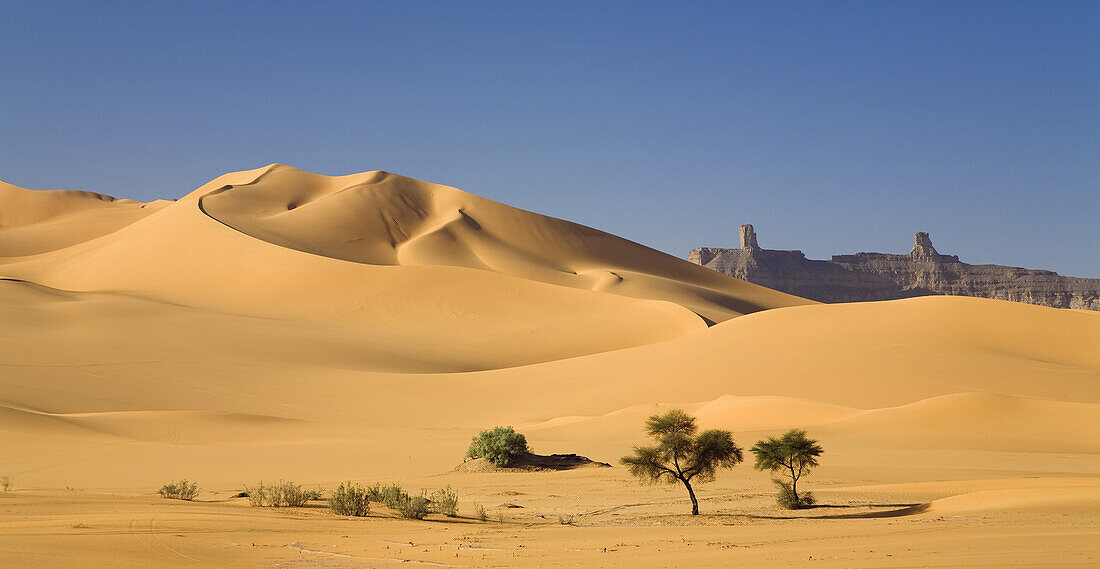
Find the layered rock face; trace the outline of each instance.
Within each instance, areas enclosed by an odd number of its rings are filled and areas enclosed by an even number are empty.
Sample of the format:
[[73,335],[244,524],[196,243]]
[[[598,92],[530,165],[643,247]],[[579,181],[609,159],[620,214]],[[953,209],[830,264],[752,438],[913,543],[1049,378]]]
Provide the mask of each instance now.
[[704,247],[692,250],[687,260],[720,272],[771,288],[822,302],[844,302],[886,300],[937,294],[992,298],[1060,308],[1100,310],[1100,279],[1065,277],[1054,272],[996,265],[972,265],[960,262],[957,256],[939,254],[933,246],[928,233],[916,233],[914,246],[910,254],[863,253],[833,256],[829,261],[807,259],[801,251],[767,250],[759,247],[752,225],[742,225],[740,229],[741,247],[737,249]]

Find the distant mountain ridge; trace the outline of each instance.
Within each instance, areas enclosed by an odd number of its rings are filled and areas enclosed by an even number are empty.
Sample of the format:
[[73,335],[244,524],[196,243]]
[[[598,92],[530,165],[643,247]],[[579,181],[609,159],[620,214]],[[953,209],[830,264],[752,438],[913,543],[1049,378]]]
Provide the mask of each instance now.
[[767,250],[759,247],[753,225],[741,225],[740,230],[740,249],[701,247],[691,251],[687,259],[708,268],[770,288],[822,302],[878,301],[929,295],[950,295],[980,297],[1021,302],[1058,308],[1100,310],[1100,279],[1066,277],[1051,271],[992,265],[972,265],[961,262],[957,256],[937,253],[927,232],[916,232],[914,248],[907,254],[861,253],[850,255],[834,255],[828,261],[807,259],[801,251]]

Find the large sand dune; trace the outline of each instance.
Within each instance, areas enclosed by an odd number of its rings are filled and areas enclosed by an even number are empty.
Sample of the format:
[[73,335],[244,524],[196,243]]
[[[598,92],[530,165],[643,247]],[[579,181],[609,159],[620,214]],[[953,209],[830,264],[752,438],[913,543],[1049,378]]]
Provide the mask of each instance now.
[[[825,494],[840,501],[869,496],[897,507],[834,513],[848,524],[886,512],[925,520],[1019,510],[1043,517],[1066,508],[1094,527],[1100,513],[1100,314],[972,298],[938,297],[839,305],[817,304],[737,280],[591,228],[519,210],[455,189],[378,171],[330,178],[276,165],[221,176],[177,201],[145,204],[84,192],[35,191],[0,184],[0,436],[0,472],[49,502],[63,486],[143,494],[172,477],[187,476],[225,493],[245,482],[283,477],[321,485],[352,479],[447,480],[481,500],[492,500],[492,478],[450,472],[473,432],[497,424],[516,424],[541,452],[578,452],[609,463],[643,440],[640,426],[648,414],[676,405],[696,413],[704,425],[732,429],[741,444],[793,427],[807,427],[829,451],[819,477]],[[556,495],[555,484],[579,484],[589,491],[532,503],[525,520],[563,508],[591,511],[594,526],[618,524],[620,509],[643,526],[679,510],[676,490],[630,486],[620,468],[604,473],[518,476],[507,485],[524,493]],[[767,475],[740,467],[720,478],[710,499],[731,516],[746,495],[753,520],[768,520]],[[87,504],[140,511],[145,501],[123,497]],[[995,488],[972,481],[992,478],[1006,481]],[[223,515],[215,508],[183,521]],[[579,542],[600,542],[598,527]],[[823,531],[857,531],[847,524]],[[104,514],[105,528],[119,521]]]

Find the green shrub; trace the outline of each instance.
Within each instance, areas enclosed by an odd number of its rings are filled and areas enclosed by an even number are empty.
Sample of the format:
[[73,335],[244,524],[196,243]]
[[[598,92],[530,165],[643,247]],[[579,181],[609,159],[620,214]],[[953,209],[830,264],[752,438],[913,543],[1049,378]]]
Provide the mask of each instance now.
[[441,514],[450,517],[456,517],[458,500],[457,494],[451,490],[450,485],[432,493],[430,497],[430,506],[433,513]]
[[369,500],[375,502],[382,502],[382,489],[381,484],[377,483],[365,489]]
[[186,480],[181,480],[178,482],[166,484],[157,492],[163,497],[191,501],[198,495],[198,487],[197,483],[191,483]]
[[517,458],[528,451],[527,441],[524,435],[515,432],[511,426],[505,427],[499,426],[490,430],[486,430],[473,437],[472,441],[466,453],[466,458],[485,458],[498,467],[504,467],[509,465]]
[[328,501],[330,510],[339,515],[356,516],[365,516],[369,514],[370,508],[368,494],[367,490],[357,485],[349,483],[342,483],[332,494]]
[[301,486],[292,482],[280,481],[279,483],[267,485],[261,482],[255,487],[245,487],[245,491],[248,495],[250,505],[257,507],[263,506],[270,507],[292,507],[303,506],[312,498],[320,499],[320,490],[305,491]]
[[405,497],[395,508],[402,517],[419,520],[424,518],[429,512],[429,500],[425,495],[411,496],[405,495]]
[[776,496],[776,501],[779,506],[785,509],[799,509],[809,507],[815,503],[815,499],[812,493],[808,492],[804,492],[800,495],[795,493],[791,483],[778,479],[771,479],[779,490]]
[[404,491],[400,485],[394,483],[380,489],[380,501],[388,507],[392,509],[397,509],[402,504],[408,501],[409,497],[408,493]]
[[487,521],[489,517],[485,507],[479,504],[475,503],[474,506],[476,516],[479,520],[483,522]]
[[301,488],[301,486],[292,482],[288,482],[280,481],[280,483],[271,487],[272,497],[272,504],[277,507],[285,506],[290,507],[303,506],[308,502],[309,494]]

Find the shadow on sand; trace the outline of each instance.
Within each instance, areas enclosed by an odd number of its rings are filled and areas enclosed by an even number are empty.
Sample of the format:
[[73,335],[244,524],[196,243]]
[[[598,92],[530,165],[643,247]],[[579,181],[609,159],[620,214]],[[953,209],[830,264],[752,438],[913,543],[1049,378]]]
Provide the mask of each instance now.
[[857,519],[880,518],[890,518],[918,514],[927,511],[931,505],[930,503],[912,503],[908,504],[878,504],[856,505],[836,505],[822,504],[813,506],[805,510],[848,508],[868,508],[881,507],[895,508],[889,510],[846,514],[829,514],[805,516],[793,516],[746,515],[746,517],[757,519],[786,520],[801,519]]

